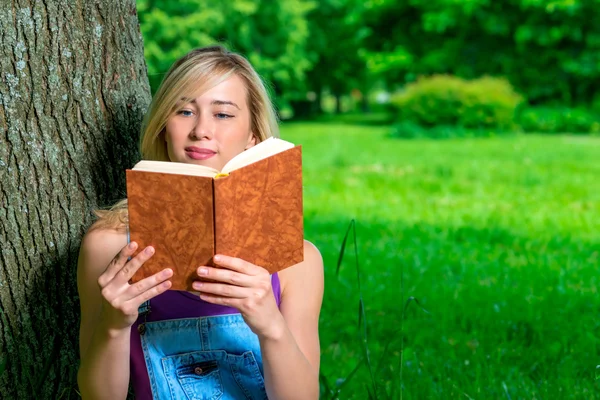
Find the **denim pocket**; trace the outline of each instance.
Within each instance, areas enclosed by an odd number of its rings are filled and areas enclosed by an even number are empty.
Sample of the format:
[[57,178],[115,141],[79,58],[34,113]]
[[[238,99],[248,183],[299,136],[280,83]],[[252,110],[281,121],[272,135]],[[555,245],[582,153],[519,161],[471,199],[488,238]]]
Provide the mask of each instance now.
[[179,398],[182,390],[190,400],[217,400],[221,398],[223,394],[223,386],[220,371],[222,367],[222,361],[225,354],[221,351],[201,351],[162,358],[163,369],[168,381],[172,398]]
[[228,354],[228,362],[234,378],[239,387],[241,388],[247,400],[264,400],[268,399],[264,382],[264,379],[257,361],[252,351],[248,351],[240,355],[236,355]]

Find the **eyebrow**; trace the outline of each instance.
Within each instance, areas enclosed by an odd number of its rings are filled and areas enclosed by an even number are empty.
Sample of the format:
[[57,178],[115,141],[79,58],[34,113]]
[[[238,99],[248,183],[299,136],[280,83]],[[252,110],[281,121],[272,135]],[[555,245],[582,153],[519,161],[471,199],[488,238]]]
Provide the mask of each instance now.
[[[235,103],[230,101],[222,100],[213,100],[211,103],[211,105],[230,105],[235,107],[239,110],[241,110],[241,108]],[[196,104],[196,102],[197,101],[193,100],[188,103]]]

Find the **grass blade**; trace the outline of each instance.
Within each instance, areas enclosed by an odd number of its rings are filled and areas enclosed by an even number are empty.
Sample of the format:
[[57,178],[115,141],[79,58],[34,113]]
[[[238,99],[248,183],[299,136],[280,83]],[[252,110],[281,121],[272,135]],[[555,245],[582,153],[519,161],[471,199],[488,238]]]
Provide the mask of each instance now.
[[364,303],[361,285],[360,269],[358,252],[356,228],[356,224],[354,219],[352,219],[344,236],[341,246],[336,269],[336,276],[339,277],[339,273],[343,260],[350,231],[352,231],[355,257],[355,263],[357,278],[357,283],[359,296],[358,327],[361,333],[362,338],[361,339],[364,355],[368,368],[371,380],[372,388],[375,398],[377,398],[377,387],[370,358],[370,354],[368,344],[368,338],[367,334],[368,328]]
[[404,316],[408,307],[411,302],[413,302],[417,305],[418,305],[420,309],[424,312],[428,314],[430,314],[430,312],[425,309],[420,303],[418,299],[419,298],[413,297],[415,296],[410,296],[407,300],[404,306],[403,315]]
[[322,372],[319,372],[319,380],[321,385],[324,389],[326,393],[326,397],[323,397],[326,399],[334,398],[332,389],[330,387],[326,377]]
[[341,384],[339,384],[337,389],[336,394],[340,394],[343,388],[352,378],[357,372],[363,364],[363,360],[360,360],[355,367],[350,373],[344,380]]
[[337,262],[336,271],[336,277],[339,277],[339,273],[345,251],[347,240],[351,229],[354,225],[356,220],[352,219],[345,234],[342,242],[340,251]]
[[[404,322],[406,317],[406,313],[409,305],[413,302],[419,306],[425,313],[430,314],[420,303],[420,302],[416,297],[410,296],[404,303],[404,264],[402,263],[400,267],[401,288],[401,300],[404,304],[401,315],[400,326],[400,337],[401,341],[400,350],[399,366],[398,366],[400,377],[399,383],[400,387],[400,392],[399,399],[402,400],[403,396],[403,390],[404,386],[403,377],[403,367],[404,345]],[[394,398],[396,387],[397,386],[393,386],[392,389],[391,398]]]

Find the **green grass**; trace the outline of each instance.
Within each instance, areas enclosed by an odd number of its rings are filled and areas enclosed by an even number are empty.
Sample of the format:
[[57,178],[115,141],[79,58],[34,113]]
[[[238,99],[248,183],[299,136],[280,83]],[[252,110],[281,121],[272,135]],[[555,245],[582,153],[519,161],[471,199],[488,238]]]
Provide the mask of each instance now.
[[[600,138],[563,136],[514,135],[495,138],[454,140],[401,140],[389,136],[389,125],[329,121],[318,123],[283,123],[282,137],[304,146],[305,236],[320,248],[326,264],[326,289],[320,324],[323,382],[334,390],[360,364],[358,371],[342,387],[339,399],[369,399],[369,389],[375,398],[434,399],[600,399],[600,389],[594,373],[600,361],[600,300],[598,296],[600,257]],[[336,278],[336,261],[350,220],[355,219],[370,362],[375,388],[364,355],[364,330],[359,325],[359,294],[351,237],[348,241],[340,275]],[[429,313],[411,303],[406,309],[405,321],[400,334],[404,304],[413,295]],[[402,374],[399,367],[403,349]]]

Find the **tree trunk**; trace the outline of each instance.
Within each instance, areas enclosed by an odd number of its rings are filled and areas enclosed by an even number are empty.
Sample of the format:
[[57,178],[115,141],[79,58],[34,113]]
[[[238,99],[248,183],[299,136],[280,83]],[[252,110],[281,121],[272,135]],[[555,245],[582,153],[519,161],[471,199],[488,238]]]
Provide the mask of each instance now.
[[0,212],[0,397],[6,399],[60,399],[76,398],[76,373],[78,366],[79,303],[76,288],[76,263],[81,236],[91,221],[91,210],[98,206],[106,206],[125,196],[124,173],[138,158],[137,142],[141,120],[150,100],[150,95],[135,0],[98,0],[70,1],[48,0],[4,0],[0,6]]
[[360,104],[361,111],[365,114],[370,112],[369,95],[369,93],[370,89],[368,85],[364,84],[362,86]]
[[316,94],[315,105],[316,103],[315,112],[318,117],[319,116],[323,114],[322,100],[323,98],[323,90],[321,86],[322,85],[319,85],[317,91],[316,89]]
[[341,95],[337,94],[334,94],[335,102],[335,113],[339,115],[340,114],[342,113],[341,102]]

